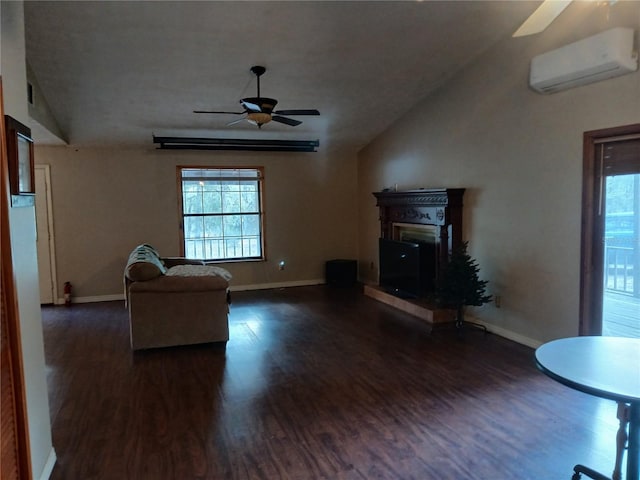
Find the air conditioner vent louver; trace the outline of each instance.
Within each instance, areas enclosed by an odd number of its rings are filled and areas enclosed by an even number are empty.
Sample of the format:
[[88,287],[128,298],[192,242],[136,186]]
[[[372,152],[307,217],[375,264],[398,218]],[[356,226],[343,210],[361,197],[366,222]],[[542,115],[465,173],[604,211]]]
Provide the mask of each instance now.
[[541,93],[551,93],[591,83],[636,71],[638,67],[638,61],[637,54],[634,50],[634,30],[629,28],[614,28],[560,48],[534,57],[531,62],[530,79],[530,87]]

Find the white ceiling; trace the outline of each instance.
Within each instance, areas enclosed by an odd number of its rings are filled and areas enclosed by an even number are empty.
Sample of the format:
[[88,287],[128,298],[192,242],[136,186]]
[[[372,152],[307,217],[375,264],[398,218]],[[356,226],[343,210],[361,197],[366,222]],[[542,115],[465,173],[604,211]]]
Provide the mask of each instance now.
[[[321,147],[360,149],[458,70],[496,42],[508,38],[540,2],[504,1],[446,1],[254,2],[242,1],[220,2],[71,2],[25,2],[27,60],[64,136],[72,145],[152,145],[152,134],[210,137],[320,140]],[[265,65],[268,71],[261,79],[261,95],[278,99],[278,109],[318,109],[322,116],[296,117],[304,124],[294,127],[271,122],[260,130],[246,122],[227,127],[236,116],[193,114],[194,109],[240,110],[238,99],[256,94],[255,77],[248,71],[252,65]]]

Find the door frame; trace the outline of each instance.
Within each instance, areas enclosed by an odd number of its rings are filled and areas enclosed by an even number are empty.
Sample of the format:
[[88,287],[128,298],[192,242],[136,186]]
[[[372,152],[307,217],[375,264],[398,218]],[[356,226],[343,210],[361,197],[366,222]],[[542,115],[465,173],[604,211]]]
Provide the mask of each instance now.
[[1,348],[3,361],[9,362],[8,374],[10,387],[6,390],[4,382],[2,390],[6,397],[2,396],[2,411],[12,417],[8,419],[3,418],[3,423],[13,421],[13,429],[2,428],[2,443],[9,450],[13,449],[16,455],[6,455],[10,452],[3,451],[3,458],[8,464],[3,464],[4,470],[13,470],[19,479],[33,479],[30,444],[26,390],[26,383],[24,375],[24,358],[22,348],[18,302],[12,257],[9,214],[10,204],[10,195],[7,157],[6,152],[6,135],[4,123],[4,111],[2,79],[0,74],[0,253],[0,290],[0,335],[6,335],[6,345]]
[[49,268],[50,266],[51,277],[50,281],[52,290],[52,298],[53,304],[57,304],[61,303],[58,296],[55,241],[53,218],[53,214],[51,190],[51,180],[50,165],[42,164],[33,165],[35,170],[43,170],[46,189],[45,192],[37,192],[38,196],[44,194],[46,199],[46,211],[48,230]]
[[640,123],[585,132],[583,136],[583,162],[582,207],[581,256],[580,273],[580,298],[579,331],[580,335],[602,335],[603,271],[604,249],[603,239],[604,235],[604,215],[602,211],[602,200],[604,180],[604,173],[597,154],[597,146],[607,140],[615,141],[624,139],[624,137],[640,135]]

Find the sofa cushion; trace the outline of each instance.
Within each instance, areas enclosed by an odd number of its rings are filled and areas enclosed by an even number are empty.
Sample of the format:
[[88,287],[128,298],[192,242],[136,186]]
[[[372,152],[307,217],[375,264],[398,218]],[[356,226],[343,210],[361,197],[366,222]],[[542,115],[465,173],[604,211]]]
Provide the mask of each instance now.
[[160,259],[156,250],[151,246],[147,244],[143,244],[136,247],[130,254],[127,265],[125,269],[125,274],[128,279],[132,281],[147,281],[157,277],[166,273],[167,270]]

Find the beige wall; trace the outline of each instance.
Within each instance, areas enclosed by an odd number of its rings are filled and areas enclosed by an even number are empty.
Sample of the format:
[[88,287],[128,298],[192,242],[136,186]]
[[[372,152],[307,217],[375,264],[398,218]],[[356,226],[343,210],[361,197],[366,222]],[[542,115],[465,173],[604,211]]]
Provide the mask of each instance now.
[[[52,444],[45,367],[36,254],[35,215],[34,207],[10,208],[9,216],[13,265],[19,311],[24,371],[32,470],[35,479],[48,478],[55,461],[55,454]],[[1,46],[0,51],[5,113],[28,125],[29,121],[27,113],[23,2],[1,2]]]
[[[324,261],[334,258],[357,258],[356,193],[356,155],[330,155],[320,152],[307,154],[182,151],[157,151],[149,139],[149,148],[108,148],[36,147],[36,163],[51,165],[53,211],[56,246],[57,279],[60,287],[68,280],[73,284],[75,296],[84,299],[122,294],[122,274],[129,252],[138,243],[151,243],[165,256],[178,255],[180,251],[176,165],[241,166],[261,166],[265,167],[266,262],[230,263],[223,265],[234,274],[233,288],[320,282],[324,277]],[[286,260],[285,271],[278,269],[279,260]]]
[[359,250],[361,274],[366,281],[377,282],[377,240],[379,229],[373,191],[398,184],[399,189],[430,187],[465,187],[464,239],[470,241],[470,253],[479,261],[482,277],[490,281],[489,292],[502,296],[502,308],[498,309],[492,304],[471,310],[471,314],[494,326],[494,330],[531,345],[558,337],[577,335],[579,319],[579,268],[581,221],[582,140],[585,131],[640,122],[640,72],[546,96],[535,93],[527,87],[529,62],[533,56],[614,26],[629,26],[636,29],[636,41],[640,24],[640,2],[619,2],[606,14],[585,3],[574,7],[578,13],[585,12],[583,18],[566,16],[557,20],[549,30],[538,36],[504,40],[437,92],[422,102],[359,154]]

